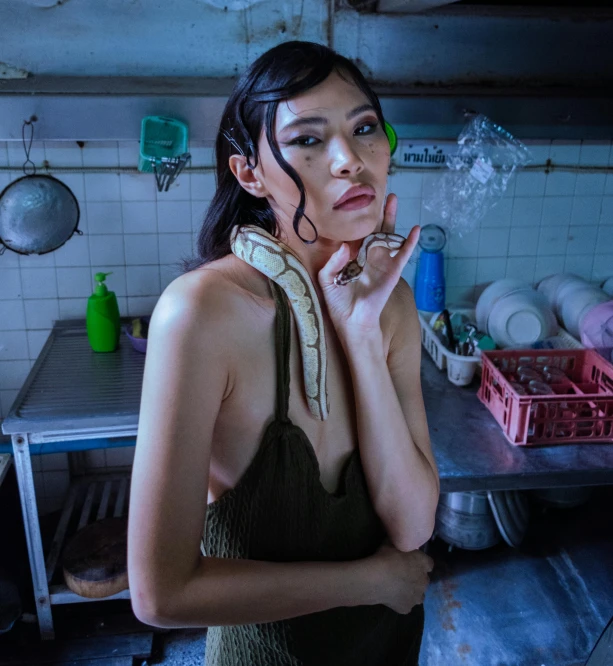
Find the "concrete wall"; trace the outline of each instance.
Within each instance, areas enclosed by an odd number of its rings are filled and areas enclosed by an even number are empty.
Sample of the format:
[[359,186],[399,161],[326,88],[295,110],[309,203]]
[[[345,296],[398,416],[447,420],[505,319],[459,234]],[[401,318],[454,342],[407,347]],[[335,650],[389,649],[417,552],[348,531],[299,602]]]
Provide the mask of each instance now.
[[[106,0],[102,2],[67,0],[25,0],[0,3],[0,73],[3,63],[36,74],[103,76],[195,76],[232,77],[261,53],[281,41],[300,39],[326,43],[356,61],[371,80],[397,85],[418,83],[448,86],[459,83],[497,85],[533,83],[579,85],[610,80],[613,69],[613,51],[609,47],[613,33],[612,13],[605,10],[561,10],[557,8],[530,10],[480,8],[456,5],[417,15],[357,13],[345,0],[263,0],[254,4],[208,0]],[[243,10],[231,10],[231,6],[252,5]],[[226,4],[227,10],[211,6]]]

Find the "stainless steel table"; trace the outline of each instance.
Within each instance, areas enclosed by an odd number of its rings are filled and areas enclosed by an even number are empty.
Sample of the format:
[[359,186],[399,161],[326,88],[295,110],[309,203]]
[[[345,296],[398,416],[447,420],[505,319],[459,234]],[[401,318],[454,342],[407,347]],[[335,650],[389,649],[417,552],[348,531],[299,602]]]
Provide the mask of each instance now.
[[[64,585],[49,586],[59,559],[63,538],[83,480],[71,486],[55,537],[46,562],[43,551],[34,487],[31,460],[32,453],[68,452],[134,444],[136,435],[145,355],[135,352],[126,336],[122,334],[119,349],[113,353],[95,353],[90,349],[83,320],[69,320],[57,322],[2,425],[3,433],[11,436],[41,637],[48,640],[54,637],[51,604],[84,602],[89,600],[73,593]],[[80,527],[87,522],[98,482],[101,496],[97,519],[104,510],[116,516],[124,513],[128,490],[128,480],[119,476],[106,475],[98,478],[89,477],[79,521]],[[114,506],[109,506],[111,484],[117,485]],[[129,598],[129,591],[108,598]]]
[[[145,356],[133,350],[126,336],[122,335],[119,350],[108,354],[94,353],[89,346],[83,320],[57,322],[3,424],[3,432],[11,436],[27,540],[41,634],[43,638],[53,638],[52,604],[88,601],[61,585],[49,586],[59,557],[64,529],[75,501],[75,487],[71,487],[61,519],[59,529],[46,562],[44,558],[32,475],[31,454],[129,445],[135,441]],[[585,444],[529,449],[510,445],[489,413],[476,398],[476,384],[466,388],[454,387],[425,354],[422,364],[422,383],[433,447],[439,470],[442,491],[527,488],[613,483],[613,446]],[[115,514],[120,513],[128,491],[125,480],[117,479],[120,484]],[[86,494],[80,522],[84,521],[92,504],[94,491],[91,485]],[[100,502],[106,508],[109,493],[107,477]],[[111,598],[130,598],[128,591]]]
[[447,380],[446,372],[439,371],[424,350],[422,365],[422,387],[433,448],[439,471],[442,492],[522,489],[613,484],[613,443],[592,444],[584,443],[537,447],[514,446],[509,443],[492,415],[477,398],[478,380],[468,387],[456,387]]

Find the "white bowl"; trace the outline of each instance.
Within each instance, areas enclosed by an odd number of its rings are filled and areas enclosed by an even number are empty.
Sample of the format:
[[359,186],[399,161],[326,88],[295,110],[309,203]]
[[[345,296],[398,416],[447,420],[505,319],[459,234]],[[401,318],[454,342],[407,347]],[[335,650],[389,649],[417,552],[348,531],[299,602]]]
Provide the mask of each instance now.
[[539,283],[537,287],[537,291],[543,294],[546,298],[551,308],[555,309],[555,301],[557,292],[560,286],[565,282],[569,280],[580,279],[578,276],[572,274],[562,273],[556,273],[543,278]]
[[507,295],[500,299],[493,307],[487,322],[487,330],[489,334],[499,347],[526,347],[540,340],[557,335],[558,325],[554,314],[543,295],[533,290],[522,290]]
[[562,321],[562,307],[566,300],[576,291],[591,288],[591,284],[582,278],[572,276],[560,284],[556,292],[552,309],[558,318],[559,321]]
[[580,327],[583,319],[587,313],[597,305],[609,300],[609,296],[603,291],[590,285],[570,291],[561,304],[560,315],[564,328],[572,335],[577,338],[580,337]]
[[487,321],[494,304],[501,298],[507,294],[523,289],[532,290],[532,287],[524,281],[516,279],[505,278],[492,282],[481,294],[477,302],[475,316],[478,329],[483,332],[487,332]]

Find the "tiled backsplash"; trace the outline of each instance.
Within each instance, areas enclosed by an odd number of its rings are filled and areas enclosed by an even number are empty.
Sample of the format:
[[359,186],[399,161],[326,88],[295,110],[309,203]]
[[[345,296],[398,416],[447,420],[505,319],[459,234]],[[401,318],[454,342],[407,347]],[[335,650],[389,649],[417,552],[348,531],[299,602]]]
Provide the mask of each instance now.
[[[135,316],[150,313],[162,290],[178,275],[177,262],[192,251],[194,240],[215,187],[214,173],[183,173],[167,193],[157,193],[153,175],[122,173],[54,174],[72,189],[80,204],[82,236],[75,236],[60,249],[44,256],[20,256],[8,250],[0,259],[0,418],[4,417],[51,330],[53,320],[84,317],[87,299],[93,288],[93,274],[98,271],[112,271],[106,284],[117,293],[121,315]],[[516,174],[503,198],[471,232],[451,236],[445,250],[448,302],[474,299],[485,284],[500,277],[520,277],[531,282],[557,271],[572,271],[598,284],[613,274],[613,174],[533,171]],[[34,144],[30,155],[38,167],[46,161],[53,167],[102,167],[135,166],[138,160],[138,141],[93,143],[51,142]],[[554,164],[613,166],[611,143],[554,141],[529,144],[538,165],[551,158]],[[440,175],[399,170],[390,178],[389,190],[399,195],[398,232],[406,234],[413,225],[437,221],[421,206],[424,182]],[[68,482],[66,454],[53,454],[34,461],[39,499],[45,497],[44,509],[48,510],[60,501]],[[0,145],[0,166],[9,165],[14,171],[0,173],[0,189],[21,175],[24,153],[20,141]],[[85,458],[93,467],[130,465],[131,448],[88,452]],[[204,145],[191,145],[193,166],[212,166],[212,148]],[[404,275],[411,284],[415,265],[409,264]]]

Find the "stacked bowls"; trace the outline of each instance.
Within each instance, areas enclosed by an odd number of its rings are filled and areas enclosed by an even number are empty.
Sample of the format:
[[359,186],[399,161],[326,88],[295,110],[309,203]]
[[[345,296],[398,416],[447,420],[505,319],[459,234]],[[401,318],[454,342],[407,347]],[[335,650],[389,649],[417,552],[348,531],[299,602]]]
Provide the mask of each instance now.
[[504,348],[514,347],[519,348],[529,346],[537,341],[557,335],[558,329],[556,318],[544,295],[534,290],[528,283],[514,279],[502,279],[491,283],[480,296],[476,308],[477,327],[490,336],[499,347]]
[[538,291],[544,296],[560,322],[568,332],[576,338],[580,338],[580,327],[586,315],[596,306],[611,299],[605,291],[594,286],[585,280],[577,276],[569,274],[554,274],[543,279],[538,286]]

